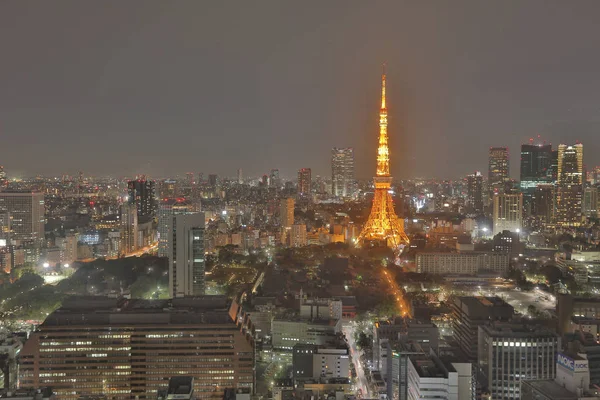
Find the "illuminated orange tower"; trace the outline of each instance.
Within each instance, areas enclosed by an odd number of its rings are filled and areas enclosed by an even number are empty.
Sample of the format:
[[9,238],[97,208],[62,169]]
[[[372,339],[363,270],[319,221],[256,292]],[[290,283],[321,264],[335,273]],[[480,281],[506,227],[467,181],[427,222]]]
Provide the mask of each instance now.
[[392,178],[390,174],[388,138],[387,127],[386,88],[386,82],[385,65],[382,75],[382,93],[381,98],[379,142],[377,157],[377,170],[374,178],[375,192],[370,216],[358,238],[360,244],[366,244],[376,242],[382,243],[399,252],[410,242],[404,231],[404,221],[395,214],[392,198],[389,192],[390,190]]

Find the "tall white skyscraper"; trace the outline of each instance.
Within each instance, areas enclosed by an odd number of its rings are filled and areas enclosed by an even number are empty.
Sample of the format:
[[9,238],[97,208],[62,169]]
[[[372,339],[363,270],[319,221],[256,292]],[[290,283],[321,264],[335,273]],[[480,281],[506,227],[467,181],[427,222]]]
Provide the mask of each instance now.
[[138,215],[137,208],[135,203],[125,203],[121,205],[120,225],[121,237],[120,254],[128,254],[134,252],[137,248],[138,224]]
[[158,257],[168,257],[168,246],[170,234],[169,233],[169,228],[173,215],[184,214],[188,214],[196,211],[191,203],[182,198],[168,198],[160,201],[158,209]]
[[337,197],[350,197],[354,195],[356,191],[354,160],[354,152],[353,148],[332,148],[332,158],[331,162],[332,166],[332,194]]
[[41,245],[44,240],[45,214],[44,194],[27,191],[5,191],[0,193],[0,213],[4,214],[8,213],[10,216],[11,241],[31,242],[35,245]]
[[195,213],[191,214],[185,214],[173,215],[170,220],[169,229],[170,238],[168,243],[169,261],[169,290],[171,297],[179,297],[204,295],[205,291],[205,247],[204,243],[205,221],[205,217],[204,213]]

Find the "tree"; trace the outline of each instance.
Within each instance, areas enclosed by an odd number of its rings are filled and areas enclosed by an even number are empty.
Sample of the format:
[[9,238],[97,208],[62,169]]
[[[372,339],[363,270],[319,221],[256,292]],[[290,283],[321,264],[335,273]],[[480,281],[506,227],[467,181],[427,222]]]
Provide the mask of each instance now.
[[366,349],[372,346],[372,338],[368,336],[363,332],[360,332],[357,340],[356,343],[359,349]]

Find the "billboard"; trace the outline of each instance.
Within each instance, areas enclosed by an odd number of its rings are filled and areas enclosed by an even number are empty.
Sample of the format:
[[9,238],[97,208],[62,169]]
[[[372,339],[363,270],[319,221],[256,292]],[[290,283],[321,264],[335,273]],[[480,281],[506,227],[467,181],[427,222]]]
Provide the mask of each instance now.
[[588,370],[588,360],[584,359],[580,360],[581,359],[575,360],[569,356],[562,353],[557,353],[557,364],[571,371],[576,372],[583,370]]

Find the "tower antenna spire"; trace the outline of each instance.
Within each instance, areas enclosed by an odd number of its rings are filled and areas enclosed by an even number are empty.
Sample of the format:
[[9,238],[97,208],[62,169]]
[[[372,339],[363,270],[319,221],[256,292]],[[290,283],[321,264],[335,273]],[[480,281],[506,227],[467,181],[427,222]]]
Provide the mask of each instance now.
[[381,104],[381,108],[382,110],[386,108],[386,65],[385,61],[382,65],[382,85]]

